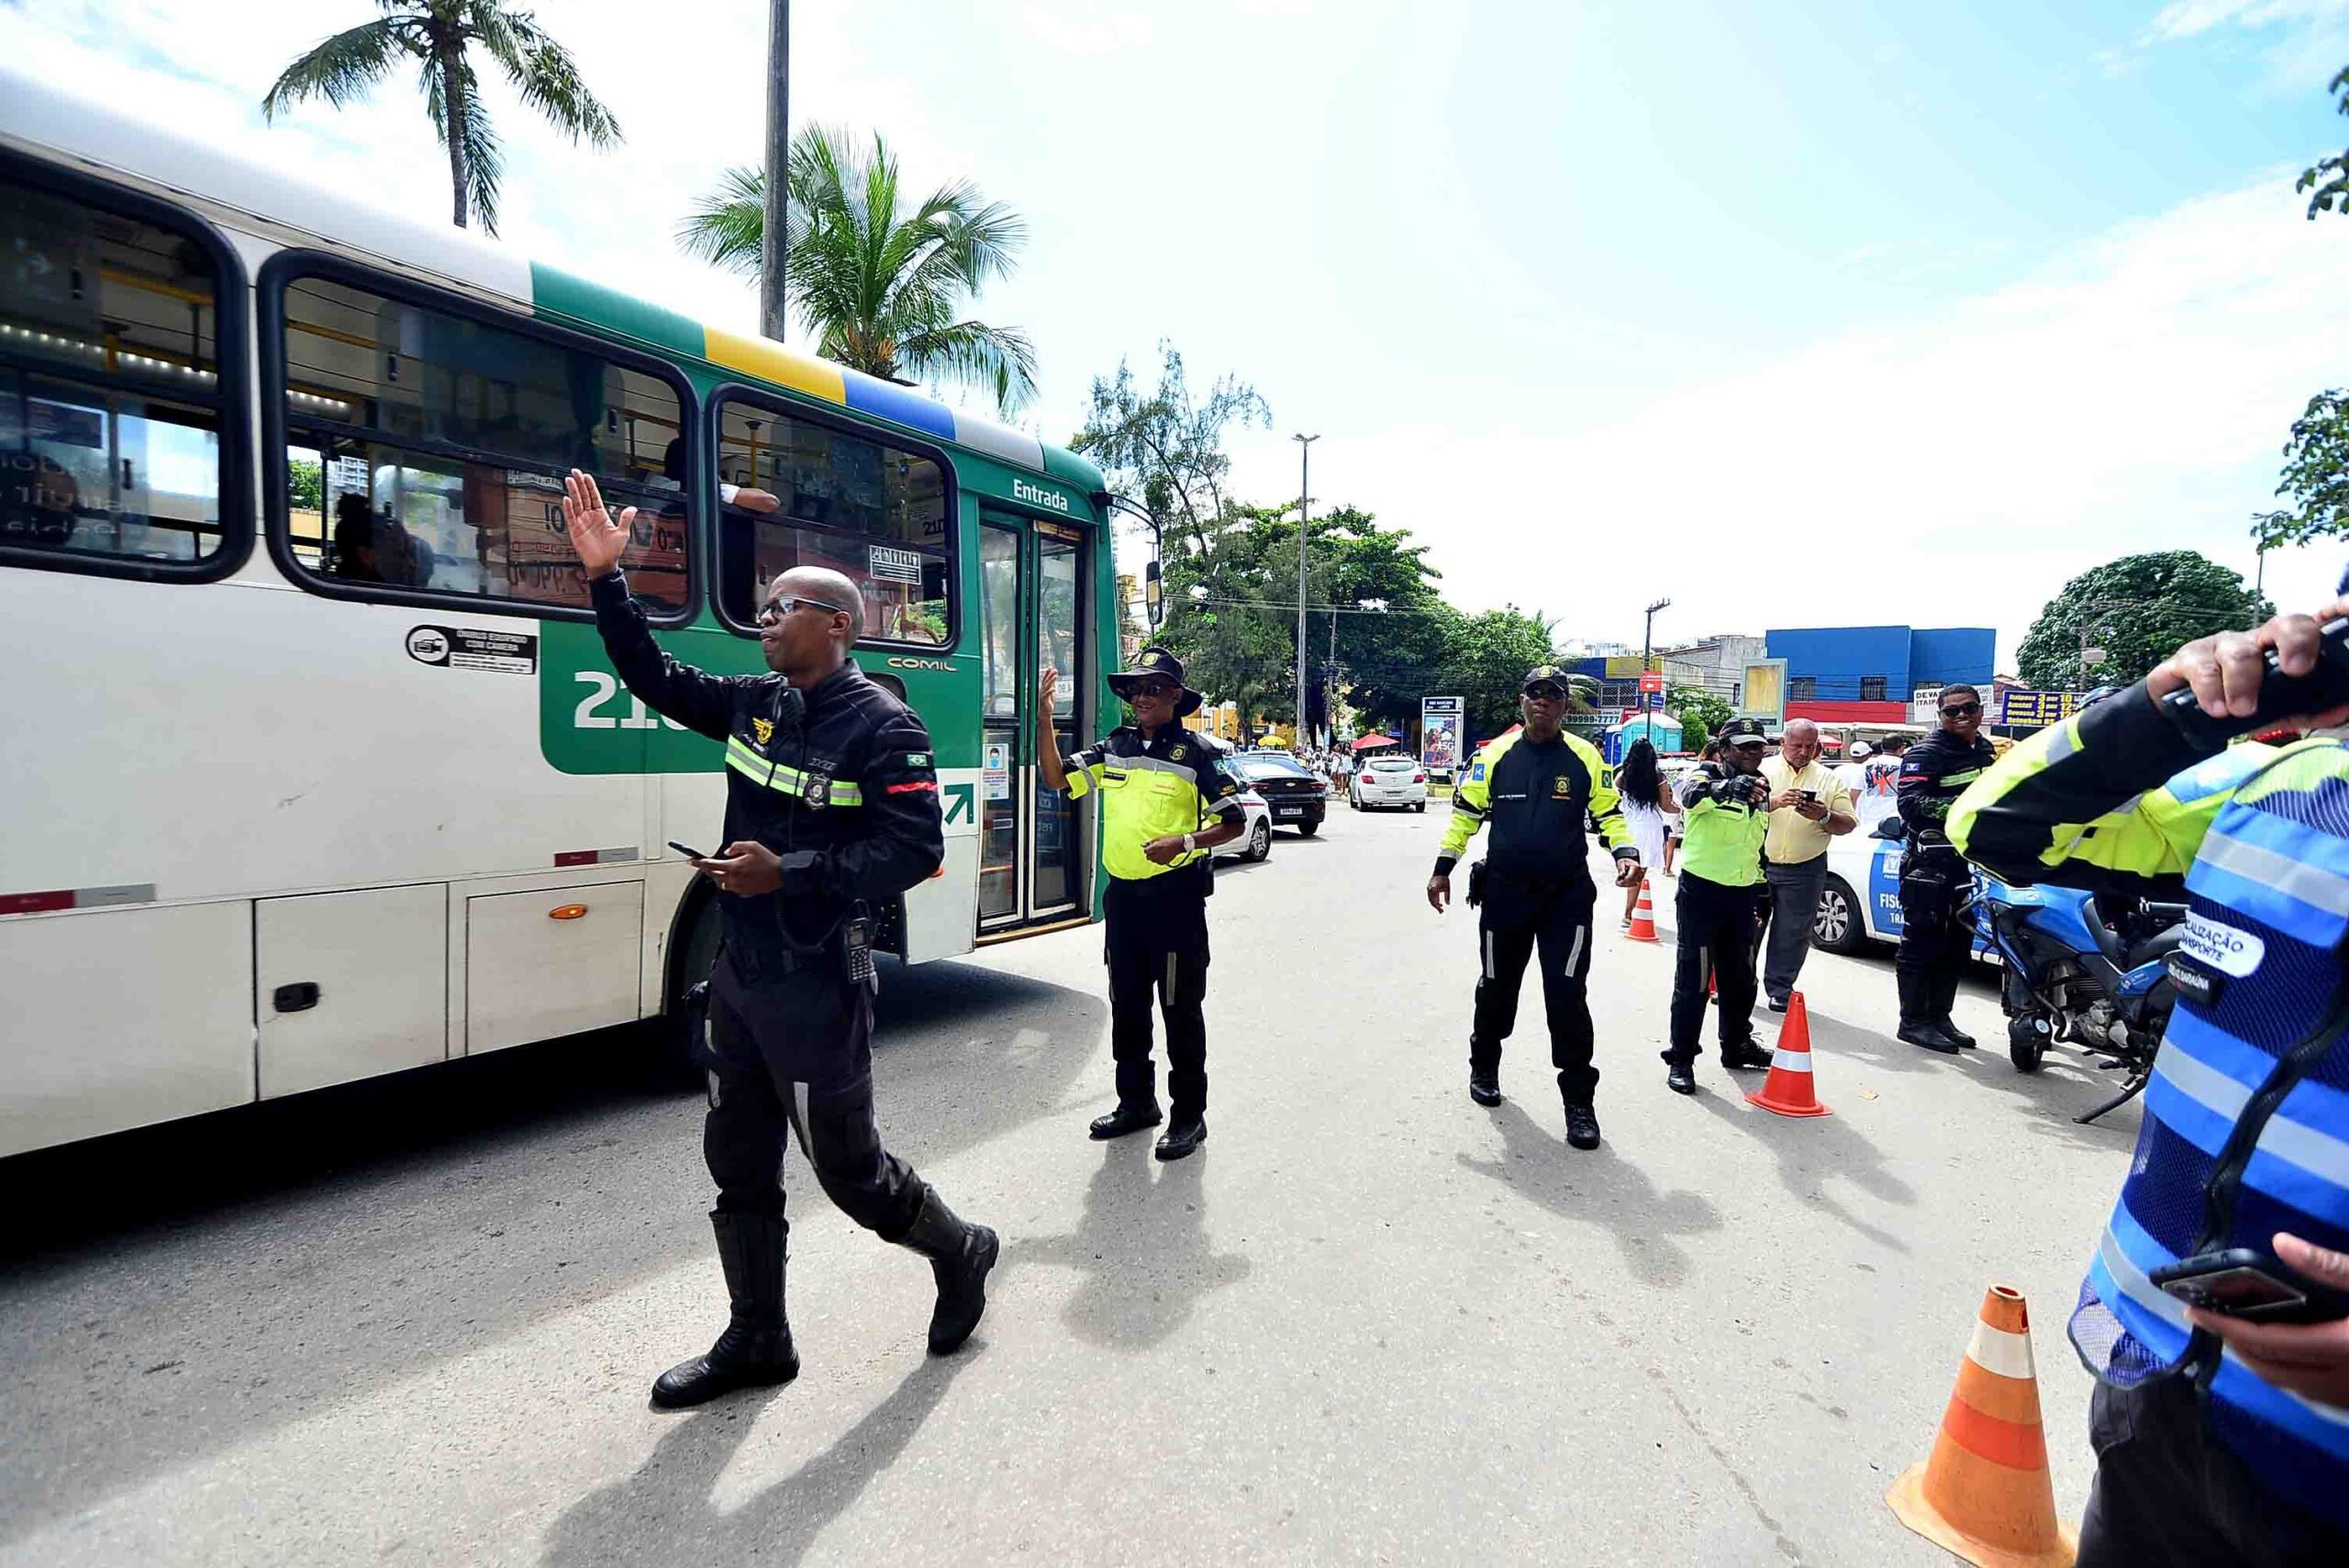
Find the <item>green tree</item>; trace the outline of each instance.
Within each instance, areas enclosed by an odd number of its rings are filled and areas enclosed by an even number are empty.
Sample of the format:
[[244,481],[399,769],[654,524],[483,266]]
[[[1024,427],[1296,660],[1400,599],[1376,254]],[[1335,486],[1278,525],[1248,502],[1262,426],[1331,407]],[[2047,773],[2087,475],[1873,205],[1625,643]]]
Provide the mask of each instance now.
[[[2020,646],[2020,675],[2032,687],[2074,690],[2091,684],[2134,682],[2182,643],[2217,631],[2257,626],[2274,613],[2266,599],[2245,587],[2241,575],[2189,550],[2127,556],[2076,576],[2046,606]],[[2108,662],[2083,673],[2079,659],[2084,630],[2089,643],[2108,650]]]
[[[2349,151],[2327,158],[2301,172],[2295,189],[2312,193],[2306,216],[2312,221],[2320,212],[2339,212],[2349,216]],[[2349,67],[2345,67],[2329,83],[2327,91],[2337,95],[2336,112],[2349,117]]]
[[[1167,615],[1156,637],[1186,661],[1188,682],[1215,700],[1234,702],[1247,725],[1260,710],[1294,705],[1294,612],[1296,528],[1280,507],[1253,507],[1225,501],[1219,513],[1196,528],[1181,528],[1167,536],[1163,559]],[[1286,607],[1276,602],[1284,590],[1290,600]]]
[[[1513,605],[1474,615],[1456,614],[1448,624],[1443,661],[1435,675],[1433,691],[1464,697],[1467,727],[1475,739],[1486,739],[1520,721],[1520,695],[1527,670],[1553,660],[1554,622],[1537,612],[1528,614]],[[1588,712],[1592,686],[1580,685],[1581,709]]]
[[1212,554],[1213,538],[1230,519],[1225,484],[1230,469],[1223,440],[1230,428],[1271,428],[1271,410],[1251,385],[1228,373],[1217,381],[1202,401],[1189,391],[1182,356],[1171,344],[1160,343],[1162,364],[1157,388],[1145,394],[1122,358],[1113,377],[1095,377],[1084,427],[1070,439],[1071,450],[1088,455],[1101,469],[1111,492],[1145,509],[1163,550],[1165,533],[1180,529],[1197,554]]
[[473,64],[475,45],[501,70],[525,104],[573,140],[607,148],[622,139],[617,120],[584,84],[569,52],[539,28],[532,13],[508,10],[493,0],[376,0],[382,17],[328,37],[285,68],[262,102],[265,117],[315,96],[338,108],[365,95],[403,59],[417,61],[429,114],[450,161],[454,224],[462,228],[476,217],[485,233],[495,235],[503,157]]
[[2332,390],[2315,395],[2291,428],[2277,495],[2291,499],[2290,507],[2254,516],[2253,530],[2262,550],[2325,537],[2349,536],[2349,392]]
[[1665,708],[1682,722],[1682,749],[1696,752],[1735,715],[1727,698],[1702,687],[1681,686],[1668,690]]
[[[795,137],[789,156],[787,299],[827,359],[904,384],[928,378],[985,388],[1007,416],[1034,396],[1036,366],[1032,345],[1024,333],[963,316],[988,282],[1009,275],[1028,235],[1025,219],[962,180],[940,187],[908,207],[896,156],[876,132],[867,153],[859,152],[842,129],[810,125]],[[764,220],[763,172],[735,166],[676,230],[677,240],[688,254],[754,278],[758,275]]]
[[317,512],[323,508],[323,478],[321,462],[317,459],[296,459],[288,461],[289,506],[295,510]]

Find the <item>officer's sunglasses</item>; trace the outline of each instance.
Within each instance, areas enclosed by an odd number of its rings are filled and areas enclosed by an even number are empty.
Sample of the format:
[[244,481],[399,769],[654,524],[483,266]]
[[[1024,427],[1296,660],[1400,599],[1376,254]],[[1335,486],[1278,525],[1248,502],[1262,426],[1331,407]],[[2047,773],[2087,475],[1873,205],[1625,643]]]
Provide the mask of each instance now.
[[1943,716],[1954,718],[1977,715],[1982,711],[1982,705],[1977,701],[1966,701],[1953,705],[1941,706],[1940,711]]
[[842,607],[825,601],[798,596],[785,596],[768,601],[760,610],[756,617],[757,623],[762,626],[776,621],[802,608],[814,608],[829,613],[847,613]]
[[1130,695],[1133,697],[1171,697],[1176,689],[1173,684],[1161,681],[1152,680],[1136,682],[1128,688]]
[[1543,683],[1527,686],[1522,690],[1525,696],[1538,700],[1550,701],[1562,701],[1566,695],[1564,687],[1553,684]]

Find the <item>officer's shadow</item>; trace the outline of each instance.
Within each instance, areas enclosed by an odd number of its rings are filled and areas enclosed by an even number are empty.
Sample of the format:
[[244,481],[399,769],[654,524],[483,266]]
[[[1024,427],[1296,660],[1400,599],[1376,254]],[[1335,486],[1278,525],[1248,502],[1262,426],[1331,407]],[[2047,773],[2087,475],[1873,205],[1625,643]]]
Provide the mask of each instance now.
[[1686,1281],[1689,1257],[1674,1239],[1720,1229],[1720,1213],[1704,1195],[1686,1190],[1660,1191],[1642,1169],[1620,1158],[1609,1143],[1589,1152],[1569,1150],[1560,1133],[1543,1129],[1512,1098],[1489,1113],[1503,1140],[1502,1158],[1478,1161],[1464,1153],[1455,1156],[1463,1168],[1499,1180],[1513,1192],[1569,1220],[1604,1225],[1612,1231],[1629,1270],[1644,1284],[1674,1289]]
[[1138,1133],[1111,1143],[1087,1188],[1078,1229],[1067,1235],[1015,1240],[1006,1247],[1005,1263],[1025,1269],[1041,1265],[1076,1270],[1082,1279],[1062,1312],[1068,1328],[1083,1340],[1113,1350],[1140,1351],[1154,1346],[1180,1329],[1207,1293],[1244,1280],[1252,1267],[1244,1255],[1215,1252],[1207,1231],[1203,1174],[1208,1153],[1166,1163],[1153,1161],[1150,1139]]
[[736,1396],[679,1419],[634,1473],[584,1497],[560,1516],[550,1533],[544,1561],[551,1568],[618,1562],[800,1562],[824,1529],[846,1513],[873,1481],[896,1462],[972,1355],[927,1358],[878,1406],[798,1469],[729,1511],[711,1501],[719,1478],[757,1426],[757,1418],[771,1401],[790,1397],[788,1389],[763,1396]]
[[[1786,1190],[1809,1207],[1841,1221],[1858,1234],[1890,1250],[1905,1253],[1910,1250],[1903,1240],[1859,1218],[1825,1189],[1830,1177],[1843,1178],[1881,1201],[1906,1206],[1914,1205],[1915,1190],[1887,1168],[1877,1147],[1850,1123],[1833,1115],[1791,1121],[1758,1108],[1742,1111],[1719,1095],[1700,1095],[1693,1097],[1706,1111],[1767,1146],[1778,1162],[1778,1175]],[[1756,1074],[1751,1086],[1760,1087],[1760,1075]]]

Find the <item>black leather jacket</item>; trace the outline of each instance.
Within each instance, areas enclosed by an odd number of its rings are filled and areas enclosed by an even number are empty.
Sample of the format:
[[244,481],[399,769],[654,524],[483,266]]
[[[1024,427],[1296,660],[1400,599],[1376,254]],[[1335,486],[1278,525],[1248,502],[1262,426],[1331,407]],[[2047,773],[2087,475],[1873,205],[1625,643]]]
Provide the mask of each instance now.
[[1897,785],[1897,811],[1908,828],[1910,850],[1943,851],[1950,849],[1945,828],[1949,810],[1959,795],[1996,761],[1996,752],[1988,739],[1978,736],[1968,745],[1943,730],[1937,730],[1912,747],[1903,757]]
[[753,983],[787,972],[822,950],[857,902],[876,906],[930,877],[942,862],[944,851],[939,791],[929,736],[915,714],[850,662],[814,685],[796,692],[781,674],[720,677],[678,662],[659,648],[619,573],[591,584],[598,628],[609,658],[628,688],[651,709],[726,745],[728,792],[721,842],[696,846],[715,855],[734,840],[757,840],[782,856],[785,880],[778,893],[752,896],[718,895],[729,958],[742,979]]

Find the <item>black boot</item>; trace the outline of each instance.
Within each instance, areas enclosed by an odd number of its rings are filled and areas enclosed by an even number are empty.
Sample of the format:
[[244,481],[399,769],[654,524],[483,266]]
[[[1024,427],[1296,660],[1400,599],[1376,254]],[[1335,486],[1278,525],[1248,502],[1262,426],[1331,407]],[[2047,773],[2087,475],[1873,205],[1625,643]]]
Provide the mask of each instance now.
[[953,1214],[933,1188],[927,1188],[912,1227],[899,1242],[931,1260],[938,1295],[928,1333],[928,1348],[932,1354],[948,1354],[963,1345],[978,1324],[985,1308],[985,1281],[999,1257],[1000,1244],[996,1233],[988,1228],[965,1222]]
[[1601,1140],[1600,1129],[1593,1106],[1569,1104],[1565,1106],[1566,1140],[1572,1148],[1586,1151],[1598,1148]]
[[1089,1126],[1089,1136],[1097,1140],[1113,1140],[1157,1124],[1163,1119],[1156,1096],[1155,1062],[1146,1059],[1139,1062],[1120,1062],[1116,1064],[1117,1107],[1110,1113],[1096,1118]]
[[1932,1020],[1941,1031],[1962,1049],[1971,1050],[1979,1048],[1975,1038],[1958,1029],[1952,1016],[1960,976],[1954,972],[1933,975],[1934,985]]
[[730,1299],[729,1324],[708,1351],[668,1370],[654,1384],[651,1401],[656,1408],[674,1409],[694,1407],[740,1388],[782,1385],[796,1376],[800,1367],[785,1315],[785,1245],[788,1227],[783,1217],[714,1211],[711,1217]]
[[1477,1105],[1487,1107],[1497,1106],[1502,1103],[1504,1097],[1498,1086],[1497,1064],[1487,1067],[1479,1067],[1472,1058],[1468,1082],[1468,1095]]
[[1898,967],[1896,976],[1900,1010],[1897,1038],[1903,1041],[1941,1054],[1957,1054],[1961,1048],[1933,1019],[1934,981],[1931,975],[1916,968]]

